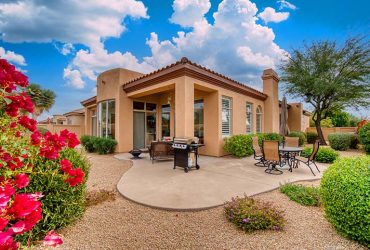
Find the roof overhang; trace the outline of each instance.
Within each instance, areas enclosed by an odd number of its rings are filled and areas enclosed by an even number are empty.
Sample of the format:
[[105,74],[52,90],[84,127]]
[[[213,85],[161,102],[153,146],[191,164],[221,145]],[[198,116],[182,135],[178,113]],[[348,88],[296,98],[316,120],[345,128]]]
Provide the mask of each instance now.
[[267,97],[267,95],[255,89],[238,82],[227,77],[196,64],[191,62],[184,57],[182,60],[166,67],[135,79],[130,81],[123,85],[123,90],[127,93],[129,93],[163,82],[183,76],[188,76],[196,79],[201,80],[222,88],[226,89],[248,96],[261,100],[265,100]]
[[83,105],[85,107],[90,106],[96,104],[97,97],[95,96],[94,96],[90,98],[82,101],[80,102],[82,106]]

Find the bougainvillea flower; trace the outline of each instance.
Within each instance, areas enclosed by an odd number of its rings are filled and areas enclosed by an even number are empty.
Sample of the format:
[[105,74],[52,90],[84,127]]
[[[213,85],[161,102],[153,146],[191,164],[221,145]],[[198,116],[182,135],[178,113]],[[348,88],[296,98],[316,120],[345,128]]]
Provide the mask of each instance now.
[[19,117],[18,120],[19,124],[26,128],[30,131],[33,132],[37,130],[37,124],[36,120],[32,119],[27,116],[24,115],[24,116]]
[[41,140],[41,133],[38,130],[34,131],[31,135],[31,143],[32,145],[36,145],[40,144]]
[[9,221],[8,219],[1,217],[0,218],[0,231],[2,231],[7,225]]
[[17,175],[16,175],[15,179],[15,183],[16,187],[20,189],[25,187],[28,186],[29,182],[29,178],[27,174],[22,173]]
[[39,209],[41,206],[41,202],[40,202],[29,194],[16,194],[14,198],[14,200],[8,212],[8,213],[13,215],[18,218],[21,218],[31,214],[33,211]]
[[15,242],[14,241],[12,236],[10,232],[1,232],[0,230],[0,249],[3,250],[17,250],[19,247],[19,243]]
[[60,163],[61,169],[64,173],[70,173],[68,172],[72,169],[72,165],[68,159],[62,159]]
[[69,177],[64,181],[67,183],[69,183],[70,186],[75,186],[82,183],[84,175],[84,172],[79,168],[75,168],[77,169],[73,169],[68,172]]
[[20,234],[24,232],[25,228],[25,222],[21,220],[17,222],[12,226],[8,229],[9,232],[13,234]]
[[46,246],[50,246],[55,247],[55,246],[63,244],[63,241],[61,236],[53,231],[50,231],[45,237],[43,243]]

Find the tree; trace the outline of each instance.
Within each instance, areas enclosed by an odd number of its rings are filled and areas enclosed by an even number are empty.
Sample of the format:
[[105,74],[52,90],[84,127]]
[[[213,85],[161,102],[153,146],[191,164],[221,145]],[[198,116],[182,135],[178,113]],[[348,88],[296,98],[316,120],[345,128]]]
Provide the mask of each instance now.
[[34,109],[33,115],[35,119],[45,111],[49,111],[52,107],[54,105],[56,96],[54,92],[52,90],[46,89],[42,89],[40,85],[38,84],[33,83],[29,85],[27,89],[27,93],[31,98],[35,106],[35,111]]
[[335,128],[336,127],[348,127],[350,123],[351,118],[349,114],[346,112],[342,111],[338,111],[330,115],[330,117]]
[[312,118],[315,124],[321,144],[326,145],[323,135],[320,123],[323,119],[327,118],[329,114],[347,107],[352,107],[357,108],[362,106],[369,107],[370,103],[369,93],[370,93],[369,75],[370,71],[370,43],[368,39],[362,38],[348,38],[343,46],[338,46],[336,42],[328,41],[324,41],[314,42],[310,45],[305,44],[302,50],[297,49],[293,49],[287,60],[281,65],[282,75],[282,81],[285,82],[285,92],[293,97],[302,99],[313,106]]

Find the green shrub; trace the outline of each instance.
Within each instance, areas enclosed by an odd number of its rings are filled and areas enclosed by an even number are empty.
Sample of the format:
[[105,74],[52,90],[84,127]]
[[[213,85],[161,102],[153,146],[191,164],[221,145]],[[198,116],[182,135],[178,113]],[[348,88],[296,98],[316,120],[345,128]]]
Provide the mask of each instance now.
[[47,129],[43,127],[37,126],[37,130],[43,135],[45,135],[46,131],[47,132],[49,131]]
[[370,123],[368,122],[359,129],[359,138],[362,145],[364,145],[364,148],[367,153],[370,154]]
[[321,182],[321,186],[320,190],[322,202],[324,206],[326,216],[336,229],[345,236],[358,241],[368,247],[370,247],[370,166],[370,156],[360,156],[362,157],[345,158],[341,158],[329,167],[324,173]]
[[259,144],[262,148],[263,140],[278,140],[280,144],[281,143],[282,143],[284,139],[280,134],[276,133],[260,133],[257,135],[258,137]]
[[94,152],[97,150],[94,147],[94,140],[96,137],[85,135],[83,136],[81,136],[80,141],[81,145],[85,148],[87,152]]
[[85,202],[86,182],[88,178],[89,168],[89,164],[86,158],[75,150],[67,148],[59,152],[61,158],[69,159],[73,166],[81,168],[85,174],[84,180],[82,184],[72,187],[64,181],[63,175],[59,175],[60,169],[60,165],[58,161],[53,161],[38,157],[33,162],[34,168],[39,171],[30,173],[30,184],[21,191],[25,193],[31,193],[40,192],[45,196],[41,199],[42,205],[42,219],[30,232],[17,236],[25,245],[30,238],[32,241],[42,239],[45,234],[52,230],[57,230],[65,227],[82,216],[85,210]]
[[331,147],[332,148],[336,150],[342,151],[346,151],[350,147],[351,143],[351,134],[345,133],[332,133],[328,135],[328,139]]
[[290,198],[290,200],[294,201],[302,205],[309,206],[318,206],[320,203],[320,199],[319,188],[313,187],[309,187],[301,185],[291,184],[285,184],[280,187],[280,191],[285,194]]
[[[320,147],[318,153],[316,154],[315,161],[323,163],[331,163],[335,161],[338,158],[339,154],[334,150],[330,148],[326,147]],[[306,157],[307,157],[311,154],[312,150],[312,148],[307,147],[301,152],[301,156]]]
[[96,137],[92,139],[93,146],[97,153],[102,154],[109,154],[113,153],[117,144],[117,141],[113,139],[110,138]]
[[252,135],[244,135],[240,134],[242,135],[236,135],[229,137],[225,139],[224,150],[234,156],[239,157],[244,157],[249,156],[253,154],[252,139]]
[[303,146],[304,145],[306,140],[306,136],[304,132],[298,131],[293,131],[289,133],[289,137],[298,137],[299,139],[299,146]]
[[318,138],[318,134],[315,132],[307,132],[306,136],[307,138],[307,143],[313,144]]
[[341,112],[337,112],[331,116],[331,119],[334,127],[348,127],[350,123],[351,117],[350,119],[350,115],[346,112],[340,111]]
[[334,126],[331,119],[330,118],[326,118],[326,119],[321,120],[320,125],[321,123],[321,127],[325,128],[329,128],[334,127]]
[[356,149],[358,148],[359,140],[359,136],[356,134],[351,134],[351,138],[350,147],[352,149]]
[[276,210],[270,203],[263,202],[257,201],[252,198],[247,197],[241,198],[237,197],[230,200],[232,201],[226,203],[224,207],[224,211],[227,219],[234,224],[239,228],[246,232],[250,232],[263,229],[282,230],[286,222],[281,211]]

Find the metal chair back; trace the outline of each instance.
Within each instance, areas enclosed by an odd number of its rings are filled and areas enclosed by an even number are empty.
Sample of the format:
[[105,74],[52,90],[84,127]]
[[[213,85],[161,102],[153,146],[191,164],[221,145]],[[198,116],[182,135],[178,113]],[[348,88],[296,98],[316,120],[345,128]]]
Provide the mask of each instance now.
[[287,147],[298,147],[299,145],[299,138],[297,137],[285,137],[285,141],[284,146]]
[[263,143],[263,151],[264,159],[268,161],[271,161],[280,162],[279,145],[279,141],[268,140],[264,140]]
[[308,158],[309,161],[313,161],[314,160],[317,153],[319,149],[320,141],[318,140],[317,139],[313,145],[313,149],[311,154]]
[[262,151],[259,145],[258,138],[259,137],[252,137],[252,145],[255,155],[262,155]]

